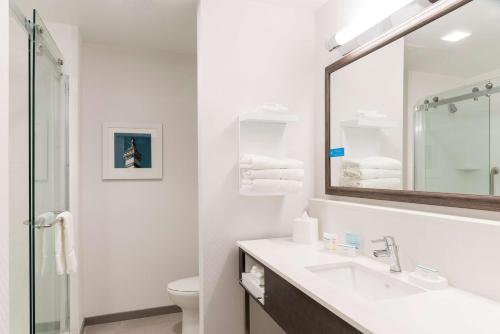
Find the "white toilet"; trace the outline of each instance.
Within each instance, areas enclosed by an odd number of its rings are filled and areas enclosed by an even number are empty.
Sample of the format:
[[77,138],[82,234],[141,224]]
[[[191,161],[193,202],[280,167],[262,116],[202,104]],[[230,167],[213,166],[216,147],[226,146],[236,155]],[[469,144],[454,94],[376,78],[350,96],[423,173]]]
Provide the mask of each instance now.
[[178,306],[182,309],[182,334],[199,334],[199,279],[197,276],[174,281],[169,283],[167,288],[170,299]]

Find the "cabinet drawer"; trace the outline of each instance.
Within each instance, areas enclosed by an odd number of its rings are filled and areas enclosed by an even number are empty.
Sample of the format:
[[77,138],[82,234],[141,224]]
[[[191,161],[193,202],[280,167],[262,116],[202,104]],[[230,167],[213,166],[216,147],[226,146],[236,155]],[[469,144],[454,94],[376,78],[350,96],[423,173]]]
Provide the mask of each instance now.
[[279,276],[272,271],[266,268],[265,275],[266,297],[265,310],[278,324],[288,334],[356,334],[362,333],[340,318]]

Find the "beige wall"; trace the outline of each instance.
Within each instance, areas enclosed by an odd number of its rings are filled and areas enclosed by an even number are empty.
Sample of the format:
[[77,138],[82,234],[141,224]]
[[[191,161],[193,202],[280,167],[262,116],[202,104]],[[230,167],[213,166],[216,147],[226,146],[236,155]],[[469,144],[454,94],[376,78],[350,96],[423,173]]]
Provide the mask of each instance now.
[[[165,287],[169,281],[198,274],[197,249],[198,238],[197,221],[197,198],[196,69],[194,56],[84,44],[82,58],[81,113],[80,123],[81,239],[83,314],[89,316],[156,307],[170,304]],[[101,130],[103,122],[164,123],[163,141],[164,169],[162,180],[102,180],[101,143]]]
[[[291,234],[292,219],[301,214],[313,192],[313,95],[314,21],[313,13],[303,8],[290,7],[285,0],[278,4],[258,1],[240,0],[202,0],[199,7],[198,40],[199,93],[198,98],[199,172],[200,272],[202,276],[202,320],[205,334],[217,334],[224,333],[239,334],[244,332],[243,310],[244,302],[242,289],[238,284],[238,260],[235,242],[239,240],[270,237]],[[300,193],[281,197],[242,197],[238,191],[238,115],[269,101],[285,104],[300,117],[300,122],[289,126],[288,154],[292,157],[305,161],[306,173],[304,187]],[[274,333],[270,327],[265,333]]]

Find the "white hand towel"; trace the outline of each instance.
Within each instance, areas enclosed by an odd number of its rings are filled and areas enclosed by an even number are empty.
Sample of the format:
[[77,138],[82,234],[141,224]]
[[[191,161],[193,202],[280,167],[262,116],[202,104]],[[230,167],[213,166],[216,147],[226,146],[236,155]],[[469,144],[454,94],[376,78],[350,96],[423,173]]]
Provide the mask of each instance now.
[[57,218],[60,222],[55,225],[55,243],[56,267],[58,275],[69,274],[77,271],[77,259],[75,249],[74,234],[73,217],[71,213],[66,211],[58,215]]
[[[48,266],[50,262],[49,259],[51,255],[50,252],[51,245],[49,244],[50,240],[50,228],[42,228],[40,232],[41,232],[41,242],[42,258],[40,266],[40,276],[44,276],[47,274]],[[56,218],[54,213],[48,212],[38,216],[36,219],[36,225],[41,225],[52,224]]]
[[366,180],[362,180],[345,177],[342,177],[340,181],[340,185],[346,187],[369,188],[381,189],[400,190],[402,189],[401,180],[400,178],[386,178]]
[[247,170],[243,171],[243,176],[247,179],[253,180],[254,179],[273,179],[294,180],[301,181],[304,176],[304,169],[264,169],[262,170]]
[[263,193],[291,193],[296,192],[302,188],[302,182],[293,180],[277,180],[257,179],[253,180],[243,179],[242,182],[242,189],[245,191]]
[[365,159],[357,160],[343,159],[342,164],[343,168],[360,169],[380,169],[401,170],[402,166],[401,161],[396,159],[385,157],[370,157]]
[[292,159],[279,159],[271,157],[261,155],[251,154],[246,154],[241,157],[240,162],[240,168],[253,169],[299,169],[303,168],[303,162],[298,160]]
[[401,170],[379,169],[364,169],[348,168],[343,169],[343,175],[354,179],[365,180],[373,179],[388,178],[401,178],[402,173]]

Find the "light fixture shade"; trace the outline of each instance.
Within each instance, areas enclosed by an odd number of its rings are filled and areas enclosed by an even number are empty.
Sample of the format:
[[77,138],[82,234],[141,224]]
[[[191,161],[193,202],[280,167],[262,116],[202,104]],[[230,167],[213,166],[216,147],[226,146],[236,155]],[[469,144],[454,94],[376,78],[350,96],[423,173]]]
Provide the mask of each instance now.
[[397,11],[414,1],[415,0],[386,0],[382,1],[374,1],[366,7],[364,13],[358,17],[350,24],[335,34],[335,42],[339,45],[343,45],[347,43],[387,18]]

